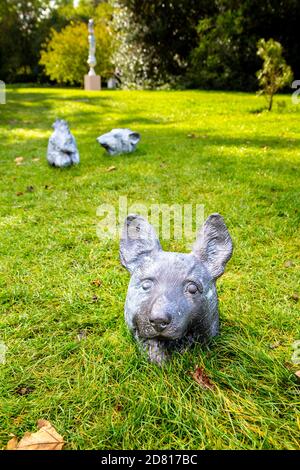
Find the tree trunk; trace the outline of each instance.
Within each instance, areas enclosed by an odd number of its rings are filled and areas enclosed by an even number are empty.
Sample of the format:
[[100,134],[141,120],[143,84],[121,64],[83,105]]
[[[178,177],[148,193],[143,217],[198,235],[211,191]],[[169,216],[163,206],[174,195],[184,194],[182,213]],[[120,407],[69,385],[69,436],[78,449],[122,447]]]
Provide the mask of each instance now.
[[273,94],[271,94],[270,97],[268,111],[271,111],[273,102]]

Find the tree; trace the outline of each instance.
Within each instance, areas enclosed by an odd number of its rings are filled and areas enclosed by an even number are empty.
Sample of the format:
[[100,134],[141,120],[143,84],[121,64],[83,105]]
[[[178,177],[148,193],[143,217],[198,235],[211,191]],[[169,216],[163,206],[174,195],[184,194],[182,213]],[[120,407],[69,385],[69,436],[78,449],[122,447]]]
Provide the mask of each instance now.
[[257,54],[263,61],[262,69],[257,72],[257,76],[261,89],[260,93],[266,95],[269,102],[268,106],[268,110],[271,111],[273,102],[273,97],[277,92],[280,89],[291,83],[293,76],[291,68],[287,65],[285,60],[282,56],[283,49],[280,43],[271,39],[267,41],[264,39],[260,39],[257,45],[258,47]]
[[72,3],[72,0],[38,0],[32,0],[29,2],[26,0],[0,0],[0,78],[8,82],[21,81],[36,80],[40,73],[40,69],[38,65],[40,46],[47,36],[52,25],[55,24],[58,29],[64,24],[64,21],[57,13],[60,7]]
[[218,89],[255,90],[257,86],[256,73],[260,64],[259,58],[256,53],[257,43],[260,38],[265,36],[272,37],[283,45],[288,63],[290,64],[296,76],[300,75],[300,64],[299,60],[300,52],[299,30],[300,18],[300,4],[299,0],[241,0],[214,0],[215,9],[213,13],[200,18],[198,26],[198,41],[190,56],[190,63],[188,70],[189,86]]
[[166,0],[117,0],[114,4],[114,20],[119,42],[119,46],[114,61],[121,73],[122,83],[124,87],[155,87],[171,81],[172,82],[185,74],[188,64],[188,58],[191,51],[197,44],[197,36],[196,27],[200,18],[206,14],[210,14],[215,10],[214,1],[208,0],[174,0],[170,1]]
[[[88,55],[88,34],[87,23],[81,22],[73,22],[59,32],[52,29],[50,39],[41,52],[41,57],[40,62],[45,68],[45,72],[51,79],[61,84],[81,84],[84,76],[88,71],[87,59]],[[97,63],[95,70],[98,74],[104,77],[109,77],[113,72],[113,68],[111,58],[114,46],[114,40],[107,10],[100,20],[99,16],[95,25],[96,51],[96,57]]]

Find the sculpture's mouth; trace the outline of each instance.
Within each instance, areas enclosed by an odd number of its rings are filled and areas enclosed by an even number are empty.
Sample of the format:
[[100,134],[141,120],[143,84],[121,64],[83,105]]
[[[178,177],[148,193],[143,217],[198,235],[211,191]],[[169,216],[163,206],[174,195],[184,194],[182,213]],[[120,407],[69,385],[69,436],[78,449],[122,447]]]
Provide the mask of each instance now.
[[105,149],[108,151],[110,150],[110,148],[108,144],[104,143],[101,143],[100,141],[100,145]]
[[166,327],[162,328],[159,332],[156,327],[155,330],[150,324],[148,328],[148,326],[137,327],[136,330],[139,336],[145,339],[156,339],[170,341],[180,339],[184,334],[185,333],[180,330],[178,330],[173,326]]

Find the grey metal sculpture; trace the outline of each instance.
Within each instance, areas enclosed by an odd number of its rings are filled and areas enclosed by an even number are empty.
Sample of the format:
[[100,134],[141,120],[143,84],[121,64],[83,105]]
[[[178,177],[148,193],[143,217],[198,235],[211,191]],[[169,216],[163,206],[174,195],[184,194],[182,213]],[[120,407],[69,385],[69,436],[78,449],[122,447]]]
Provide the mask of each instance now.
[[49,164],[58,167],[65,167],[69,166],[73,164],[78,164],[80,159],[75,139],[71,133],[67,122],[61,119],[57,119],[53,125],[54,131],[49,140],[47,154],[47,160]]
[[97,63],[95,55],[96,51],[96,46],[94,30],[94,23],[93,19],[90,19],[88,23],[88,30],[89,36],[88,34],[89,48],[89,53],[87,62],[90,68],[88,75],[92,76],[96,75],[94,68],[95,67]]
[[130,272],[131,277],[128,289],[125,307],[125,321],[139,343],[147,352],[150,361],[162,364],[172,350],[182,350],[195,342],[205,343],[209,339],[217,335],[219,330],[218,298],[216,288],[216,279],[222,275],[226,264],[231,257],[233,248],[231,238],[223,219],[219,214],[212,214],[207,218],[198,235],[191,253],[187,254],[163,251],[153,228],[144,218],[138,215],[129,215],[125,222],[120,245],[120,257],[122,265]]
[[140,134],[129,129],[114,129],[109,132],[100,136],[96,139],[99,144],[107,150],[110,155],[117,155],[123,153],[129,153],[134,151],[138,142],[140,141]]

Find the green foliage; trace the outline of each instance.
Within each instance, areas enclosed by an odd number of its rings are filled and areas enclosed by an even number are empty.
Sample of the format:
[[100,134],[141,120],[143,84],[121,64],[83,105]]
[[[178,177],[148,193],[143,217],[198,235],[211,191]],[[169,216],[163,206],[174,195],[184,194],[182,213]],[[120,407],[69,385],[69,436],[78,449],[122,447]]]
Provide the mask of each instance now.
[[146,0],[119,0],[114,2],[114,23],[118,36],[119,45],[114,60],[121,73],[122,85],[128,88],[152,88],[161,86],[167,83],[171,83],[179,77],[185,74],[188,63],[187,59],[191,50],[196,44],[197,37],[196,26],[200,16],[214,9],[212,2],[208,0],[200,2],[196,0],[177,0],[169,1],[155,0],[150,2]]
[[256,72],[259,67],[259,60],[256,54],[257,41],[266,35],[274,38],[283,44],[287,59],[296,75],[300,73],[299,61],[300,45],[298,32],[300,20],[300,2],[296,0],[287,0],[283,2],[279,0],[275,0],[263,2],[259,0],[219,0],[214,2],[217,10],[212,14],[201,18],[198,27],[198,46],[190,53],[190,64],[187,71],[188,84],[195,87],[226,89],[253,90],[257,88]]
[[[40,63],[44,65],[46,74],[53,80],[59,83],[81,84],[84,76],[88,71],[87,59],[88,55],[88,31],[86,23],[81,22],[79,23],[72,23],[59,32],[52,30],[51,38],[46,47],[41,53],[41,58]],[[102,21],[95,24],[96,50],[96,56],[97,64],[95,68],[96,73],[104,77],[111,75],[113,70],[111,60],[114,44],[113,36],[111,28],[107,21]]]
[[260,39],[257,45],[258,49],[257,54],[263,61],[262,68],[257,72],[257,76],[261,89],[260,93],[267,96],[269,103],[268,110],[271,111],[273,101],[273,97],[279,90],[292,82],[293,76],[291,68],[287,65],[285,60],[282,56],[283,49],[280,43],[271,39],[267,41],[264,39]]
[[[91,17],[100,22],[105,18],[110,18],[112,14],[112,9],[108,3],[95,0],[81,0],[75,9],[73,0],[33,0],[29,2],[25,0],[0,0],[0,79],[7,82],[22,81],[45,81],[44,68],[39,64],[41,47],[49,37],[50,31],[59,31],[72,22],[87,21]],[[87,33],[85,37],[87,42]]]
[[240,73],[240,49],[239,44],[241,40],[243,29],[242,23],[243,19],[240,8],[234,11],[228,10],[214,17],[206,18],[200,21],[197,29],[199,38],[198,45],[192,52],[190,59],[191,65],[188,73],[188,77],[193,86],[208,88],[226,89],[231,88],[233,82],[237,89],[247,88],[247,84],[243,83],[245,76]]
[[152,88],[173,85],[219,89],[257,90],[256,72],[261,64],[256,53],[257,41],[263,37],[271,37],[282,44],[287,62],[291,67],[296,77],[300,75],[300,43],[299,39],[300,7],[299,0],[201,0],[111,0],[81,0],[74,6],[73,0],[0,0],[0,79],[8,82],[15,81],[46,81],[45,68],[39,64],[41,47],[45,44],[53,30],[59,32],[68,25],[87,21],[92,17],[96,22],[105,16],[109,17],[114,16],[114,26],[116,30],[118,47],[114,48],[113,61],[120,72],[123,86],[127,88]]
[[1,79],[9,82],[18,80],[25,81],[36,79],[40,76],[40,70],[38,63],[40,46],[47,36],[52,25],[55,23],[58,29],[65,21],[57,15],[57,10],[65,0],[59,0],[55,2],[48,0],[33,0],[29,2],[26,0],[0,0],[0,75]]
[[[66,89],[31,89],[8,87],[6,105],[1,107],[0,122],[0,225],[0,339],[7,347],[6,363],[0,365],[0,448],[4,448],[11,433],[20,437],[27,431],[36,430],[36,420],[48,418],[64,438],[68,449],[299,449],[300,395],[294,371],[300,369],[291,362],[293,341],[300,339],[299,314],[300,225],[299,123],[300,107],[292,105],[289,95],[280,97],[287,105],[278,113],[253,113],[265,100],[252,94],[181,91],[88,92]],[[118,209],[119,195],[128,196],[128,206],[137,202],[174,204],[204,204],[205,216],[216,211],[223,215],[234,241],[235,249],[224,276],[217,281],[220,299],[221,333],[208,348],[197,347],[182,354],[175,354],[169,365],[161,370],[146,361],[126,330],[123,311],[129,275],[119,264],[118,239],[104,240],[97,237],[96,228],[100,220],[95,211],[100,204],[109,203]],[[45,155],[53,121],[62,114],[69,122],[80,150],[81,164],[65,171],[47,166]],[[94,138],[111,127],[131,126],[143,135],[136,153],[114,158],[115,171],[106,172],[113,163]],[[216,386],[215,391],[202,390],[189,374],[197,366],[203,367]],[[184,239],[162,241],[164,250],[187,251]],[[32,392],[22,396],[18,393],[19,387],[30,387]],[[14,162],[19,155],[24,159],[20,166]],[[91,282],[97,279],[101,281],[100,287]]]

